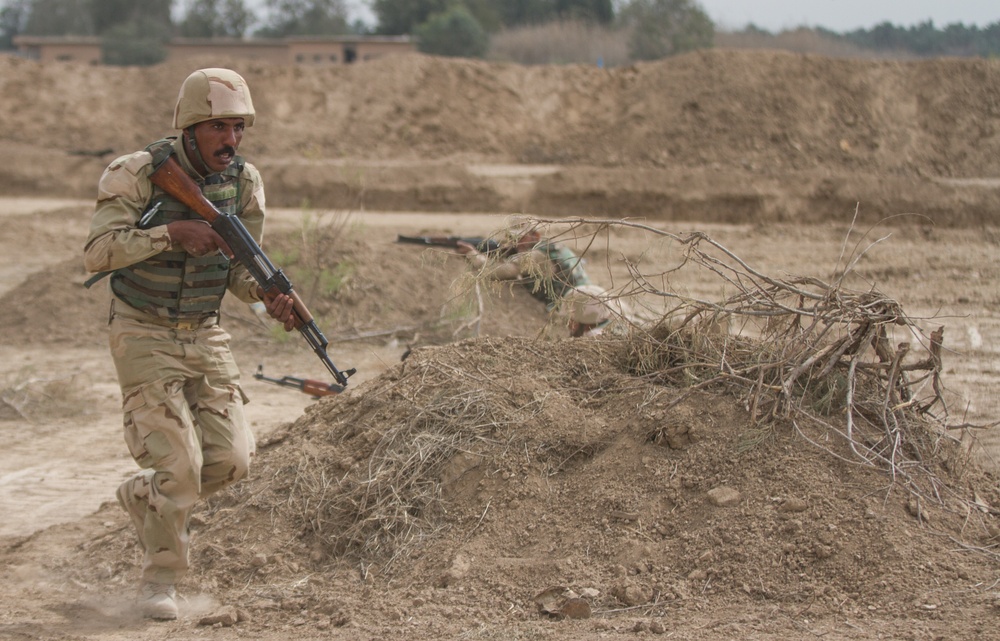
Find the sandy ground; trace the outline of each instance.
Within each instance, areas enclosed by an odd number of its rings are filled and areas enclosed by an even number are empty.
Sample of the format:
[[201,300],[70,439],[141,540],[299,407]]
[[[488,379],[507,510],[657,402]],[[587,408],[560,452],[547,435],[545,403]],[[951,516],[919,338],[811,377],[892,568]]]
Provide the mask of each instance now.
[[[0,426],[6,446],[0,453],[0,501],[5,511],[0,537],[16,560],[0,610],[0,630],[11,639],[87,638],[94,641],[157,638],[165,629],[127,616],[128,585],[123,594],[104,601],[54,575],[50,560],[95,535],[98,541],[127,542],[130,538],[125,518],[109,500],[121,479],[135,469],[121,441],[118,391],[111,362],[100,339],[46,341],[43,335],[21,344],[5,340],[2,376],[7,406]],[[900,301],[926,327],[947,326],[946,374],[953,408],[971,423],[986,423],[999,413],[993,393],[1000,326],[1000,300],[989,283],[996,279],[995,236],[976,230],[891,229],[849,234],[850,220],[820,226],[670,225],[671,230],[701,229],[758,268],[773,274],[827,273],[848,253],[867,247],[860,271]],[[10,258],[0,286],[8,293],[47,269],[77,258],[86,229],[89,202],[11,199],[0,204],[6,224],[0,233],[0,250]],[[306,395],[250,378],[259,362],[270,376],[324,377],[312,353],[303,347],[249,338],[233,345],[251,400],[248,417],[260,441],[298,421],[315,402]],[[395,234],[448,233],[473,236],[503,226],[503,216],[385,212],[353,213],[359,242],[374,257],[385,258],[399,251],[423,255],[423,249],[392,244]],[[407,345],[391,332],[374,340],[350,340],[349,333],[328,326],[332,356],[339,366],[359,368],[350,386],[361,389],[398,363]],[[610,614],[589,628],[541,628],[529,633],[514,625],[488,624],[489,635],[531,634],[533,638],[596,638],[638,630],[666,632],[657,618],[618,620]],[[169,628],[173,638],[194,638],[211,630],[196,626],[201,617],[218,612],[216,597],[196,592],[184,604],[183,620]],[[368,639],[374,632],[365,615],[355,612],[347,629],[335,631],[337,616],[306,619],[310,635]],[[624,233],[603,265],[591,263],[591,273],[608,286],[623,273],[610,255],[650,252],[649,237],[631,240]],[[414,638],[459,638],[471,630],[457,611],[440,616],[457,624],[414,628]],[[253,638],[283,639],[290,629],[279,614],[256,615]],[[430,279],[445,264],[451,279],[462,262],[436,253],[420,261],[427,274],[407,276],[414,282]],[[303,211],[273,209],[269,233],[292,233],[301,223]],[[819,624],[812,632],[839,639],[867,637],[847,619],[845,625]],[[719,294],[714,284],[696,279],[670,284],[691,294],[708,297]],[[75,211],[59,235],[45,231],[45,213]],[[746,637],[755,639],[785,638],[804,624],[790,622]],[[510,324],[499,333],[531,335],[537,330]],[[91,621],[86,630],[72,633],[61,621]],[[42,611],[80,601],[54,620]],[[884,620],[873,626],[884,634],[902,629]],[[696,635],[689,626],[687,638],[729,638],[724,634]],[[440,619],[424,614],[424,624]],[[932,638],[902,634],[896,638]],[[92,614],[70,613],[81,607]],[[385,593],[391,603],[400,597]]]
[[[6,388],[4,419],[0,424],[6,445],[0,453],[0,502],[9,514],[0,524],[0,536],[26,536],[57,523],[71,522],[93,512],[109,497],[108,491],[135,468],[121,438],[120,393],[106,345],[48,342],[42,337],[28,345],[6,344],[1,380]],[[0,292],[30,280],[33,272],[79,257],[89,221],[85,216],[92,206],[91,202],[69,199],[54,200],[14,198],[0,202],[0,215],[9,220],[26,216],[43,217],[49,211],[71,208],[81,212],[75,227],[56,234],[68,233],[60,248],[47,242],[46,234],[26,233],[23,227],[5,224],[0,249],[8,259],[0,272]],[[265,376],[325,379],[326,371],[308,348],[271,354],[258,350],[234,350],[245,377],[244,383],[253,400],[248,415],[257,435],[262,437],[279,425],[295,420],[314,399],[308,395],[251,378],[258,365],[264,365]],[[425,227],[446,227],[461,235],[475,235],[502,225],[502,217],[417,214],[382,212],[355,216],[357,222],[392,240],[395,233],[420,233]],[[397,363],[406,347],[389,337],[384,345],[351,342],[335,343],[329,350],[339,368],[355,367],[360,371],[351,381],[352,386],[374,377],[389,364]],[[276,233],[298,226],[303,214],[300,210],[272,209],[268,231]],[[44,385],[47,397],[42,403],[27,390]],[[54,421],[47,405],[65,413]],[[337,328],[320,328],[335,340]],[[23,416],[14,411],[16,406],[25,407]],[[96,295],[81,288],[81,296]],[[85,384],[86,392],[74,388]],[[24,243],[33,237],[39,243]]]
[[[140,620],[131,605],[140,557],[127,519],[112,501],[115,486],[134,469],[122,443],[119,393],[105,343],[106,291],[85,290],[81,258],[95,181],[114,153],[131,152],[165,132],[177,87],[190,61],[140,70],[0,60],[0,154],[15,161],[0,164],[0,328],[0,639],[109,641],[171,639],[619,639],[650,636],[683,639],[998,639],[1000,495],[995,479],[1000,453],[995,430],[1000,343],[997,245],[1000,64],[985,60],[856,61],[770,52],[710,51],[610,71],[575,65],[532,68],[417,56],[314,71],[227,60],[248,78],[260,117],[241,148],[265,175],[270,210],[265,248],[278,265],[294,267],[294,282],[321,322],[337,366],[358,368],[347,394],[316,402],[302,393],[252,379],[258,364],[270,375],[324,379],[325,371],[297,336],[284,337],[241,306],[227,305],[223,314],[251,402],[246,412],[262,446],[249,479],[198,507],[192,572],[181,585],[181,619],[162,625]],[[465,261],[447,252],[394,243],[397,234],[483,235],[502,227],[514,211],[564,222],[564,216],[631,221],[667,233],[704,232],[762,274],[830,279],[851,264],[851,289],[886,293],[927,333],[944,326],[943,377],[950,429],[928,440],[933,445],[958,437],[990,474],[955,476],[962,465],[942,452],[921,450],[934,483],[923,494],[864,465],[828,430],[781,422],[753,425],[746,396],[710,391],[693,395],[625,369],[600,344],[563,341],[564,327],[523,290],[471,290]],[[679,268],[685,254],[674,241],[635,227],[615,228],[587,247],[588,273],[602,287],[621,287],[640,264],[664,291],[712,302],[734,291],[709,272]],[[362,515],[389,447],[421,470],[397,478],[395,521]],[[538,608],[538,594],[566,595],[566,588],[587,602],[592,617],[572,620]],[[436,459],[420,448],[460,440]],[[570,235],[579,252],[588,237]]]

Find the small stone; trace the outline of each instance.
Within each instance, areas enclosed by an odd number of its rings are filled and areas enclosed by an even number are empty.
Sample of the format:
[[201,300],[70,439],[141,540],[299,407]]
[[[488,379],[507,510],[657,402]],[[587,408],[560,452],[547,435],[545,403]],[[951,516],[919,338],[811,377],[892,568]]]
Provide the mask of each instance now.
[[717,507],[731,507],[739,504],[741,497],[740,493],[735,489],[725,486],[719,486],[708,491],[707,495],[710,502]]
[[563,603],[559,609],[559,613],[571,619],[586,619],[590,618],[592,612],[589,602],[581,598],[569,598]]
[[778,508],[778,512],[789,513],[805,512],[808,508],[808,504],[805,500],[797,498],[789,498],[782,503]]
[[239,620],[239,614],[234,607],[228,606],[212,614],[201,618],[198,624],[200,626],[213,626],[230,627],[236,624]]

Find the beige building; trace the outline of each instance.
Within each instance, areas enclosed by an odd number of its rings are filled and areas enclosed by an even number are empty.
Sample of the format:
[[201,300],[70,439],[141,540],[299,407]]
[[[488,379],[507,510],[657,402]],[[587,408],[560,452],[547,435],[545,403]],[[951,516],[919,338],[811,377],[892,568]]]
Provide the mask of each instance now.
[[[281,39],[250,39],[220,38],[208,39],[174,38],[166,44],[167,58],[171,60],[188,57],[212,55],[241,58],[287,64],[324,65],[353,63],[396,53],[414,52],[416,48],[409,36],[333,36],[329,37],[293,37]],[[19,56],[40,61],[73,61],[91,64],[101,64],[101,39],[97,37],[63,36],[22,36],[14,36],[13,41]]]

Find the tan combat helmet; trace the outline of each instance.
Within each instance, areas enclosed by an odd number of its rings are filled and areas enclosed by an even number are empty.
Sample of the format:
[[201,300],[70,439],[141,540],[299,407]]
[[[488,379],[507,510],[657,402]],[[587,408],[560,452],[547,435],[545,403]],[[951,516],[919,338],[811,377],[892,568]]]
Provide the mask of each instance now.
[[175,108],[173,123],[175,129],[185,129],[200,122],[213,119],[242,117],[246,127],[252,126],[255,115],[249,89],[244,79],[237,73],[231,70],[222,68],[208,68],[195,71],[186,78],[181,87]]

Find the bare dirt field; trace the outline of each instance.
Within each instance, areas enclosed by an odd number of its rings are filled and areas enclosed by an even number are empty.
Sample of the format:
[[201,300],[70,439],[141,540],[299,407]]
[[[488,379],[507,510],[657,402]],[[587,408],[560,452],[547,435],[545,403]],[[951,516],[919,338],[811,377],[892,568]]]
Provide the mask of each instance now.
[[[521,639],[615,639],[648,636],[681,639],[1000,639],[1000,531],[994,436],[984,428],[1000,418],[996,394],[1000,324],[997,210],[1000,203],[1000,64],[980,61],[864,62],[779,54],[717,51],[627,69],[533,68],[411,57],[335,69],[278,68],[226,60],[248,77],[260,118],[241,150],[263,170],[270,206],[264,248],[291,276],[329,338],[337,366],[359,369],[345,394],[319,400],[251,377],[260,364],[269,376],[325,377],[323,368],[297,335],[284,336],[243,306],[227,303],[223,322],[231,334],[260,448],[250,478],[200,507],[194,520],[193,570],[181,585],[181,619],[168,623],[143,622],[130,607],[140,558],[127,518],[114,503],[113,489],[134,466],[121,439],[120,394],[105,343],[106,290],[83,288],[82,255],[97,176],[108,160],[165,133],[177,85],[195,64],[170,63],[150,70],[79,67],[0,59],[0,148],[10,161],[0,166],[1,363],[0,377],[0,638],[7,639]],[[507,226],[511,213],[533,215],[585,256],[591,279],[614,291],[627,291],[639,272],[686,301],[720,301],[745,285],[693,264],[686,234],[700,231],[755,272],[788,282],[801,275],[831,283],[850,265],[844,292],[879,292],[900,305],[925,335],[944,327],[940,372],[948,416],[925,432],[895,431],[908,462],[891,472],[868,463],[840,439],[844,412],[832,411],[824,425],[785,418],[759,423],[755,397],[733,388],[685,385],[639,368],[619,339],[569,340],[562,323],[524,290],[477,285],[454,253],[393,242],[398,234],[484,235]]]

